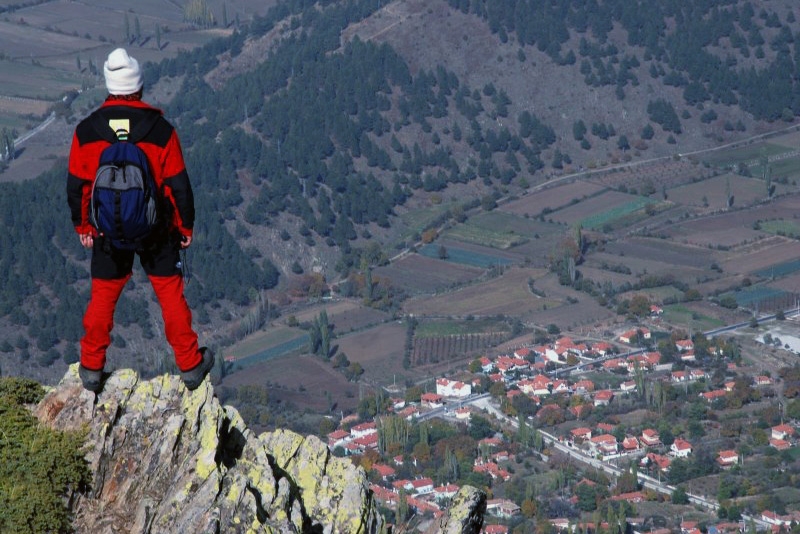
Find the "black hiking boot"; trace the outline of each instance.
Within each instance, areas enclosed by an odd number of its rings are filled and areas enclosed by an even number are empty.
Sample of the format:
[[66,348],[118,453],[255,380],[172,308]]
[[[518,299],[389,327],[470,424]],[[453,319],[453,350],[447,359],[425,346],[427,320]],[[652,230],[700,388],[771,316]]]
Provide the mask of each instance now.
[[202,358],[201,362],[193,369],[181,373],[181,377],[186,387],[189,391],[193,391],[198,388],[214,366],[215,360],[213,351],[206,347],[199,348]]
[[100,392],[104,384],[105,380],[109,375],[101,370],[91,370],[79,364],[79,376],[85,389],[96,394]]

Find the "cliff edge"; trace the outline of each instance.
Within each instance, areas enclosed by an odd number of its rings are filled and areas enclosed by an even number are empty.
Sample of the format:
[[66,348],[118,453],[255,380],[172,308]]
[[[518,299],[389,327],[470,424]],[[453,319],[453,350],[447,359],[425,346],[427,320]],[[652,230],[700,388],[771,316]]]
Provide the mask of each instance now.
[[[86,456],[93,478],[91,493],[74,495],[70,502],[77,532],[99,534],[133,533],[170,534],[180,531],[202,533],[385,533],[391,531],[380,515],[364,471],[346,459],[334,457],[323,442],[314,436],[303,436],[284,429],[256,435],[248,429],[237,410],[219,403],[208,380],[194,392],[188,392],[178,376],[164,375],[145,381],[130,369],[114,371],[97,397],[82,388],[75,363],[56,387],[50,390],[34,411],[41,422],[53,428],[63,430],[87,429]],[[453,502],[453,506],[431,531],[477,533],[482,525],[486,494],[466,486]]]

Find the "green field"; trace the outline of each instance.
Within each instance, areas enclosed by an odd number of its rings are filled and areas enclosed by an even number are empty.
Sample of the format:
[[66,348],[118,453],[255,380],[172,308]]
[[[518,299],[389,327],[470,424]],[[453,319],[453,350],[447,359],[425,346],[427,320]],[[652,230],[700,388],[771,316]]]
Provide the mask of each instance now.
[[722,167],[730,167],[742,162],[757,160],[764,157],[768,157],[789,152],[791,150],[783,146],[767,143],[761,143],[748,146],[738,147],[734,149],[721,151],[714,151],[703,156],[701,161],[710,165]]
[[628,217],[634,214],[649,204],[654,202],[650,199],[645,197],[641,197],[621,205],[609,210],[594,214],[582,219],[581,224],[584,228],[591,229],[600,230],[607,225],[613,226],[614,222]]
[[[770,170],[772,178],[772,183],[776,185],[776,180],[781,179],[781,180],[794,181],[800,176],[800,157],[793,156],[769,162],[768,166]],[[763,165],[758,164],[749,166],[749,171],[752,176],[763,179],[764,171]]]
[[33,64],[28,62],[2,60],[0,62],[0,87],[2,96],[20,97],[53,101],[60,97],[68,90],[80,88],[83,76],[76,70],[72,72],[60,71],[50,68]]
[[294,339],[304,336],[305,332],[297,328],[292,328],[280,326],[276,327],[270,327],[266,330],[258,332],[249,336],[226,351],[226,356],[231,355],[238,359],[245,358],[253,355],[271,347],[279,346]]
[[520,245],[537,236],[542,224],[506,212],[494,211],[489,213],[483,213],[469,219],[466,223],[458,225],[446,231],[443,235],[448,238],[481,245],[499,249],[507,249]]
[[508,232],[497,232],[472,224],[462,224],[443,233],[442,236],[454,240],[466,242],[503,250],[526,243],[528,238]]
[[724,326],[724,321],[696,312],[681,304],[664,306],[663,320],[666,324],[682,324],[690,326],[693,329],[704,331]]
[[792,220],[781,219],[759,222],[759,230],[773,234],[791,237],[800,237],[800,224]]
[[[509,265],[514,262],[510,259],[489,254],[483,254],[478,252],[466,250],[455,247],[445,247],[447,256],[444,261],[477,267],[486,268]],[[418,253],[429,258],[440,258],[440,246],[435,244],[429,244],[419,248]]]

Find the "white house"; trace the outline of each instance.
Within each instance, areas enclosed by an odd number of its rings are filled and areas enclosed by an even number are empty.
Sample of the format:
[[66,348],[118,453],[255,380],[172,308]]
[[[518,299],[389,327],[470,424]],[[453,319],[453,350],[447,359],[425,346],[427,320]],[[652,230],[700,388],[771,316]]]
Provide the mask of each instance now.
[[680,438],[676,438],[673,443],[670,447],[670,454],[675,457],[682,458],[686,458],[691,454],[692,450],[692,445],[687,441]]
[[370,421],[353,426],[350,430],[350,434],[353,439],[358,439],[371,434],[377,433],[377,425],[374,421]]
[[411,481],[411,490],[420,495],[431,493],[434,491],[434,484],[432,479],[425,477],[427,478],[422,478]]
[[787,440],[793,436],[794,432],[794,428],[786,423],[771,427],[771,437],[774,439],[783,440]]
[[445,378],[441,378],[436,380],[436,393],[444,397],[451,397],[464,398],[470,395],[472,391],[471,385],[463,382],[451,380]]

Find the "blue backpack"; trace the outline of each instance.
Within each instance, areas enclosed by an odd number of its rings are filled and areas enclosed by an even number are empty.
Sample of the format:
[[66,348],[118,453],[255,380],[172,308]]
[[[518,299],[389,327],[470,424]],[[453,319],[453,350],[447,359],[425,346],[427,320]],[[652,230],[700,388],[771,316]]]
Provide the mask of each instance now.
[[161,194],[156,185],[147,156],[135,141],[143,138],[157,121],[158,115],[149,116],[140,122],[132,133],[123,130],[114,132],[100,114],[94,114],[93,123],[99,135],[111,143],[101,153],[92,191],[90,205],[90,221],[100,234],[110,241],[111,247],[127,250],[142,250],[144,241],[162,226]]

